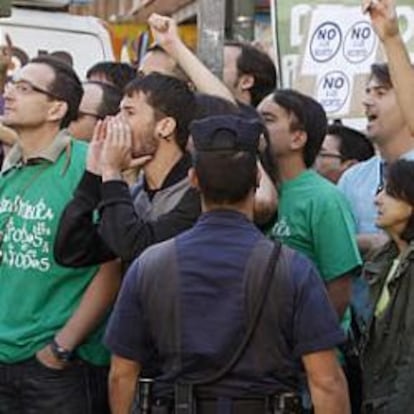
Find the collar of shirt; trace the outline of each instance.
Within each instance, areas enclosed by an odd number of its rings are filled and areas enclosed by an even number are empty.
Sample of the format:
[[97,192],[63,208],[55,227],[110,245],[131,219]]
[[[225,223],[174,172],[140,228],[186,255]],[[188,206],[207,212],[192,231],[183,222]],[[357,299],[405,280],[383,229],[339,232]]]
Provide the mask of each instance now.
[[189,153],[185,153],[172,168],[166,177],[162,184],[160,188],[154,190],[150,189],[144,175],[143,181],[144,189],[150,198],[153,198],[156,193],[161,190],[169,187],[177,183],[187,176],[189,169],[192,165],[191,155]]
[[222,225],[229,224],[239,225],[242,224],[253,225],[252,221],[244,214],[236,210],[228,209],[222,209],[216,209],[202,213],[198,220],[199,225],[205,223],[212,224],[218,224]]
[[65,129],[59,132],[56,136],[52,143],[47,147],[41,150],[37,153],[32,154],[25,162],[23,162],[22,155],[22,149],[18,143],[13,146],[4,162],[2,170],[3,174],[12,169],[20,165],[27,164],[35,164],[45,160],[51,163],[55,163],[62,152],[67,146],[71,142],[71,137],[68,131]]
[[[400,159],[414,160],[414,149],[411,150],[406,152],[402,154],[397,158]],[[378,163],[387,163],[387,161],[379,154],[375,156],[371,159],[376,159]]]

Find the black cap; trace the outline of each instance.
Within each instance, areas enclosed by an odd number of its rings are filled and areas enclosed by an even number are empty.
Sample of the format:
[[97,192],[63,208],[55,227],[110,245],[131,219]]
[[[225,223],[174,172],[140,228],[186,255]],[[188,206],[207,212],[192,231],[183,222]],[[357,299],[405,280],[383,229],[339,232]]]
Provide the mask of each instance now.
[[257,119],[245,119],[237,115],[218,115],[204,118],[200,120],[193,121],[190,126],[190,131],[196,151],[220,151],[224,150],[237,151],[243,151],[257,153],[258,149],[260,136],[263,132],[263,124]]

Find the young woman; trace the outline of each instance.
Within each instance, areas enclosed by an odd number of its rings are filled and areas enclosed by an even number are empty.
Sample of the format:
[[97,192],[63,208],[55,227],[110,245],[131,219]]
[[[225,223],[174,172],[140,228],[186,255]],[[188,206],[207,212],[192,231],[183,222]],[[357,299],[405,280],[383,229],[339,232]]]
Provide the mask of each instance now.
[[377,209],[376,225],[388,234],[390,241],[374,255],[364,266],[364,276],[369,284],[372,303],[372,316],[367,328],[362,349],[364,395],[363,412],[375,414],[405,414],[414,412],[414,394],[413,390],[414,378],[414,213],[414,161],[399,160],[390,166],[385,187],[378,194],[375,201]]

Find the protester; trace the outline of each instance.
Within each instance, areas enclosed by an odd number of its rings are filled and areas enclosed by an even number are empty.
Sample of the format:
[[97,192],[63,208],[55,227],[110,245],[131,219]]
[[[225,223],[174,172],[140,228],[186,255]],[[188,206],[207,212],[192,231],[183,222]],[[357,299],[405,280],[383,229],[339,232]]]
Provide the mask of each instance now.
[[[225,84],[215,76],[187,46],[183,42],[178,33],[176,22],[172,19],[168,17],[154,13],[147,19],[154,39],[158,45],[156,51],[160,49],[164,51],[163,62],[167,56],[170,67],[170,72],[174,67],[174,71],[183,71],[186,77],[198,92],[220,97],[236,104],[236,102],[231,92]],[[167,66],[161,64],[160,59],[157,60],[158,66],[154,63],[150,68],[154,71],[165,71]],[[176,63],[173,67],[171,62]],[[178,76],[172,73],[171,76]]]
[[106,388],[109,355],[100,342],[105,318],[116,296],[120,281],[118,265],[113,262],[98,267],[94,266],[77,269],[60,267],[55,261],[52,254],[59,217],[83,173],[86,150],[85,145],[72,139],[65,129],[76,116],[83,91],[81,83],[72,69],[61,62],[47,57],[35,58],[16,73],[6,86],[4,124],[15,129],[19,136],[18,143],[13,147],[4,163],[0,179],[1,266],[0,271],[2,280],[0,316],[0,411],[6,413],[44,414],[49,413],[109,413]]
[[[179,64],[167,53],[159,43],[155,43],[155,44],[148,48],[139,66],[138,71],[138,75],[147,75],[151,73],[156,72],[167,75],[175,77],[186,82],[190,82],[190,81],[185,72],[181,68]],[[149,18],[149,23],[151,20]]]
[[[316,413],[321,414],[350,413],[346,385],[333,348],[344,339],[334,312],[312,264],[298,253],[267,240],[252,223],[255,188],[258,182],[257,154],[262,125],[256,120],[246,120],[232,115],[207,118],[193,123],[191,131],[195,149],[194,169],[190,170],[191,181],[201,192],[203,213],[193,228],[175,238],[151,247],[141,255],[128,271],[106,334],[106,342],[113,353],[110,378],[110,395],[113,414],[128,414],[132,405],[137,375],[154,363],[159,367],[152,393],[151,409],[169,411],[173,407],[188,407],[188,413],[234,412],[240,414],[263,413],[267,411],[284,413],[299,412],[298,379],[302,362],[307,373]],[[253,325],[251,339],[233,355]],[[263,302],[262,312],[254,311],[259,300]]]
[[233,94],[236,99],[242,103],[256,107],[260,102],[276,88],[277,75],[275,65],[267,54],[261,50],[249,44],[235,41],[226,41],[224,48],[224,56],[223,81]]
[[316,158],[315,165],[316,171],[329,180],[336,184],[344,172],[349,168],[359,162],[367,160],[375,155],[375,150],[373,144],[360,132],[356,130],[340,124],[333,124],[328,126],[326,135],[323,141],[322,146]]
[[[153,13],[148,20],[154,40],[159,47],[172,58],[176,65],[184,71],[187,78],[198,92],[196,97],[198,106],[196,117],[200,118],[207,115],[213,115],[226,114],[234,113],[235,107],[243,116],[256,119],[260,118],[255,108],[237,101],[227,86],[210,71],[193,52],[188,49],[178,34],[176,22],[171,18]],[[269,154],[269,145],[265,144],[265,149],[260,151],[261,156],[259,166],[262,172],[262,176],[255,200],[255,223],[263,226],[268,223],[274,216],[277,204],[277,194],[274,184],[275,178],[272,182],[271,176],[277,177],[274,164]],[[263,138],[267,138],[266,130]],[[228,101],[227,105],[223,100]]]
[[[361,261],[356,243],[353,218],[348,204],[336,186],[319,175],[311,168],[320,149],[323,140],[326,134],[327,122],[326,114],[321,105],[311,98],[293,90],[278,90],[263,100],[258,108],[268,129],[274,162],[279,166],[280,180],[277,219],[270,233],[271,238],[278,239],[307,256],[314,262],[326,286],[329,297],[342,322],[343,329],[348,334],[351,320],[349,306],[352,287],[352,279],[360,267]],[[356,382],[350,379],[348,383]]]
[[350,202],[357,225],[358,239],[358,244],[362,253],[366,254],[385,243],[387,238],[375,225],[375,212],[374,198],[379,189],[383,187],[387,167],[399,158],[414,159],[414,131],[412,118],[413,104],[409,92],[414,84],[411,72],[412,70],[403,44],[398,31],[398,24],[395,16],[395,6],[393,0],[383,0],[379,2],[371,2],[369,10],[373,26],[384,44],[389,55],[389,64],[374,64],[371,68],[371,73],[366,89],[366,95],[363,102],[368,121],[367,130],[367,137],[372,140],[378,150],[378,155],[347,170],[340,179],[338,185]]
[[[178,77],[183,71],[198,91],[222,97],[231,101],[237,101],[243,106],[257,106],[260,101],[276,88],[276,68],[268,55],[255,47],[248,44],[236,42],[226,42],[224,50],[223,82],[219,82],[215,76],[185,45],[180,38],[175,21],[171,18],[153,13],[148,20],[151,30],[157,46],[150,50],[151,56],[145,56],[140,69],[146,74],[150,70],[158,71]],[[157,56],[152,52],[158,52]],[[163,51],[167,56],[161,54]]]
[[338,184],[351,205],[357,225],[359,247],[364,254],[374,247],[383,244],[386,239],[375,226],[375,211],[374,198],[379,189],[383,188],[387,168],[389,164],[401,157],[409,159],[414,158],[414,140],[399,106],[388,68],[387,64],[374,64],[367,87],[364,102],[366,114],[368,119],[367,136],[376,144],[379,154],[371,159],[353,166],[343,174]]
[[376,252],[364,265],[364,276],[369,283],[373,309],[373,314],[368,326],[362,354],[364,385],[364,412],[375,414],[385,413],[392,414],[414,412],[414,396],[411,390],[414,379],[413,339],[414,329],[414,287],[412,278],[414,274],[414,161],[398,160],[390,166],[385,187],[376,197],[375,201],[377,210],[376,225],[388,234],[390,241]]
[[271,232],[271,236],[280,240],[308,256],[314,262],[327,286],[329,296],[339,316],[343,316],[349,302],[351,276],[361,263],[355,241],[354,224],[347,202],[334,185],[323,178],[311,169],[326,133],[327,122],[326,115],[321,105],[311,98],[292,90],[278,90],[263,100],[258,109],[262,116],[269,132],[272,153],[279,170],[282,183],[279,189],[278,219]]
[[[192,226],[200,212],[200,202],[198,194],[189,184],[187,172],[191,164],[191,157],[186,151],[189,123],[192,119],[195,108],[195,99],[187,84],[175,78],[157,73],[133,80],[127,87],[121,105],[121,115],[96,128],[98,132],[90,145],[87,169],[76,191],[73,199],[66,208],[62,216],[55,246],[56,261],[65,265],[80,266],[119,257],[128,263],[149,245],[167,239]],[[142,168],[143,174],[130,195],[129,185],[122,179],[121,171],[134,165]],[[93,212],[99,206],[99,218],[97,226],[94,222]]]
[[86,76],[88,81],[93,81],[106,83],[116,87],[122,92],[125,86],[136,77],[136,72],[134,68],[130,65],[122,62],[117,62],[105,61],[103,62],[99,62],[94,65],[88,69]]
[[69,131],[75,138],[87,141],[91,141],[94,129],[99,119],[102,120],[107,116],[112,116],[117,114],[119,110],[119,106],[122,98],[122,93],[115,87],[105,83],[88,81],[83,84],[84,93],[80,104],[77,118],[69,124]]
[[387,57],[392,85],[395,90],[397,100],[399,104],[402,113],[412,135],[414,135],[414,73],[410,57],[399,29],[395,0],[384,0],[378,1],[366,0],[362,0],[363,11],[368,13],[371,19],[371,23],[384,48]]

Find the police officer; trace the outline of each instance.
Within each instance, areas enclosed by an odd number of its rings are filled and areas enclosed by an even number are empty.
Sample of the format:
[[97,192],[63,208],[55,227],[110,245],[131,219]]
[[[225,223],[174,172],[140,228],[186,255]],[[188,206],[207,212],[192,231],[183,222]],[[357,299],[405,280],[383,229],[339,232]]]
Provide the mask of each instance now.
[[316,414],[349,414],[348,394],[343,374],[337,362],[334,348],[344,340],[337,318],[315,269],[308,259],[288,248],[275,245],[261,234],[252,222],[254,193],[258,182],[257,153],[263,126],[256,120],[246,120],[234,115],[209,117],[192,123],[191,133],[194,144],[193,168],[189,172],[191,182],[201,193],[203,213],[193,228],[175,238],[150,247],[133,264],[127,274],[106,333],[105,342],[113,353],[109,384],[112,413],[125,414],[130,412],[135,392],[136,380],[142,370],[155,363],[158,369],[152,390],[151,413],[183,413],[214,414],[296,413],[301,411],[296,395],[302,364],[306,372]]

